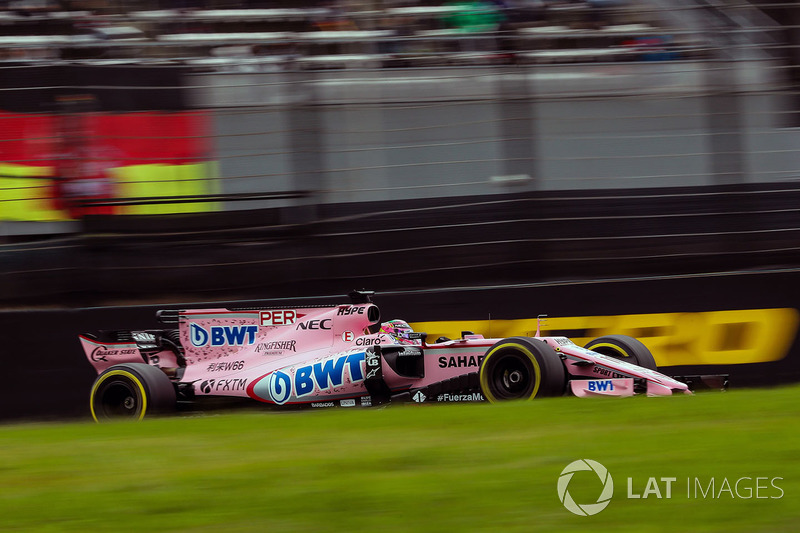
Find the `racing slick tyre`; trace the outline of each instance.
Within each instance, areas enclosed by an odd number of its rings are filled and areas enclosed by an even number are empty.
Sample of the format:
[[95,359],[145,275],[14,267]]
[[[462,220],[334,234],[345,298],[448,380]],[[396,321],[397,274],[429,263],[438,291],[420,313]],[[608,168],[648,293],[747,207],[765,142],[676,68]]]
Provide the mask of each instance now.
[[173,384],[159,368],[144,363],[126,363],[112,366],[100,374],[92,387],[90,397],[91,416],[98,422],[119,419],[141,420],[146,416],[171,412],[176,409],[176,393]]
[[507,400],[529,400],[549,396],[559,396],[563,394],[566,382],[564,365],[554,349],[542,341],[524,337],[513,337],[502,340],[491,347],[482,360],[479,372],[480,391],[489,402],[495,402]]
[[653,356],[649,349],[640,340],[624,335],[610,335],[597,338],[585,345],[585,348],[610,357],[632,363],[641,367],[656,371],[657,366]]

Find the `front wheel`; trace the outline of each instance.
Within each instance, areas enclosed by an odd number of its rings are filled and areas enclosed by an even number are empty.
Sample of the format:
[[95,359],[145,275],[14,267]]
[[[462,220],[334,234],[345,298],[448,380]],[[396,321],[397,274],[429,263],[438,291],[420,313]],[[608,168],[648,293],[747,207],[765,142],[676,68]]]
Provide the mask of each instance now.
[[92,388],[90,395],[90,406],[92,417],[98,422],[119,419],[141,420],[146,416],[170,412],[176,408],[176,396],[175,389],[171,381],[159,368],[141,363],[116,364],[99,375]]
[[489,402],[496,402],[506,400],[529,400],[542,397],[562,395],[565,387],[565,368],[559,356],[552,347],[541,341],[523,337],[513,337],[498,342],[488,350],[481,364],[479,375],[481,392]]
[[656,371],[658,370],[655,360],[651,352],[642,342],[635,338],[623,335],[610,335],[601,337],[595,339],[586,344],[585,348],[610,357],[631,363],[644,368]]

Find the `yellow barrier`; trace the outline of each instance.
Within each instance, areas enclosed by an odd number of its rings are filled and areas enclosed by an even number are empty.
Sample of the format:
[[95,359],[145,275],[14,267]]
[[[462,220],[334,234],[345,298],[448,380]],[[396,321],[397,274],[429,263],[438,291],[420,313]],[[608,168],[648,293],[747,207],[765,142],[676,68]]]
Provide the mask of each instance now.
[[[217,176],[217,163],[212,161],[187,165],[133,165],[109,170],[115,183],[115,198],[151,198],[157,200],[161,198],[211,195],[218,194]],[[5,163],[0,163],[0,220],[48,221],[71,220],[69,213],[54,208],[50,196],[52,182],[53,168]],[[123,206],[116,209],[115,213],[130,215],[153,215],[175,213],[195,213],[220,210],[219,202],[166,202],[159,203]]]
[[[722,365],[767,362],[779,360],[786,356],[796,335],[800,314],[794,308],[773,308],[766,309],[717,311],[693,313],[671,313],[547,318],[543,322],[541,335],[565,335],[581,346],[597,337],[612,334],[623,334],[637,338],[650,348],[659,366],[695,365]],[[458,339],[461,331],[472,331],[488,338],[501,338],[513,336],[534,336],[537,326],[537,319],[422,322],[410,324],[415,330],[427,332],[430,341],[442,336]]]
[[[151,198],[156,200],[160,198],[197,196],[218,194],[217,180],[211,179],[217,175],[215,161],[194,164],[174,165],[152,164],[134,165],[113,169],[112,174],[116,182],[117,198]],[[124,206],[117,209],[120,214],[164,214],[217,211],[220,207],[216,202],[205,202],[167,203],[158,203]]]
[[22,165],[0,163],[0,220],[23,221],[57,221],[70,220],[68,213],[54,208],[49,195],[51,190],[52,180],[46,178],[53,175],[53,167]]
[[[173,165],[154,164],[126,166],[109,170],[115,184],[115,198],[149,198],[186,197],[218,194],[217,169],[217,162],[205,162],[195,164]],[[53,175],[53,167],[19,165],[0,163],[0,220],[29,221],[62,221],[71,219],[69,213],[54,208],[50,198],[52,179],[46,178]],[[167,202],[126,206],[114,209],[117,214],[163,214],[216,211],[221,207],[217,202]]]

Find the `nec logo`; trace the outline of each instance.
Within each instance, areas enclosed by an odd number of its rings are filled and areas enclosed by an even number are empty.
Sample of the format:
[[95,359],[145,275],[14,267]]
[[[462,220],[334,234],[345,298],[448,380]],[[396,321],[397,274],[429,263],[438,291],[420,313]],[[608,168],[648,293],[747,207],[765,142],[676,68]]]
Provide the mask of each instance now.
[[193,346],[198,347],[209,345],[216,347],[221,346],[232,346],[251,345],[255,343],[256,335],[258,332],[258,326],[254,325],[240,326],[212,326],[209,331],[198,325],[193,323],[190,326],[190,339]]
[[610,392],[614,390],[614,385],[612,380],[593,380],[588,382],[588,391],[595,392]]
[[295,310],[275,310],[273,311],[261,311],[260,316],[262,326],[269,326],[290,325],[295,323],[300,316]]
[[323,319],[321,320],[311,320],[306,322],[302,322],[297,324],[296,330],[330,330],[332,319]]

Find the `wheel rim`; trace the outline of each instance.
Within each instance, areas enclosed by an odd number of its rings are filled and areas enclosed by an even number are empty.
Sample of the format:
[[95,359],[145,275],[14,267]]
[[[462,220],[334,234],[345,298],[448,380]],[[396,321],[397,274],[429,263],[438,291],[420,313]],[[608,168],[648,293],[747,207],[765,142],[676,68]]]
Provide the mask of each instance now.
[[135,418],[139,415],[142,403],[139,392],[136,387],[126,381],[116,380],[107,384],[98,394],[99,402],[100,412],[104,418]]
[[514,352],[505,354],[495,362],[490,369],[490,382],[493,395],[498,399],[504,400],[529,398],[534,389],[535,381],[532,366],[528,358],[520,354]]

